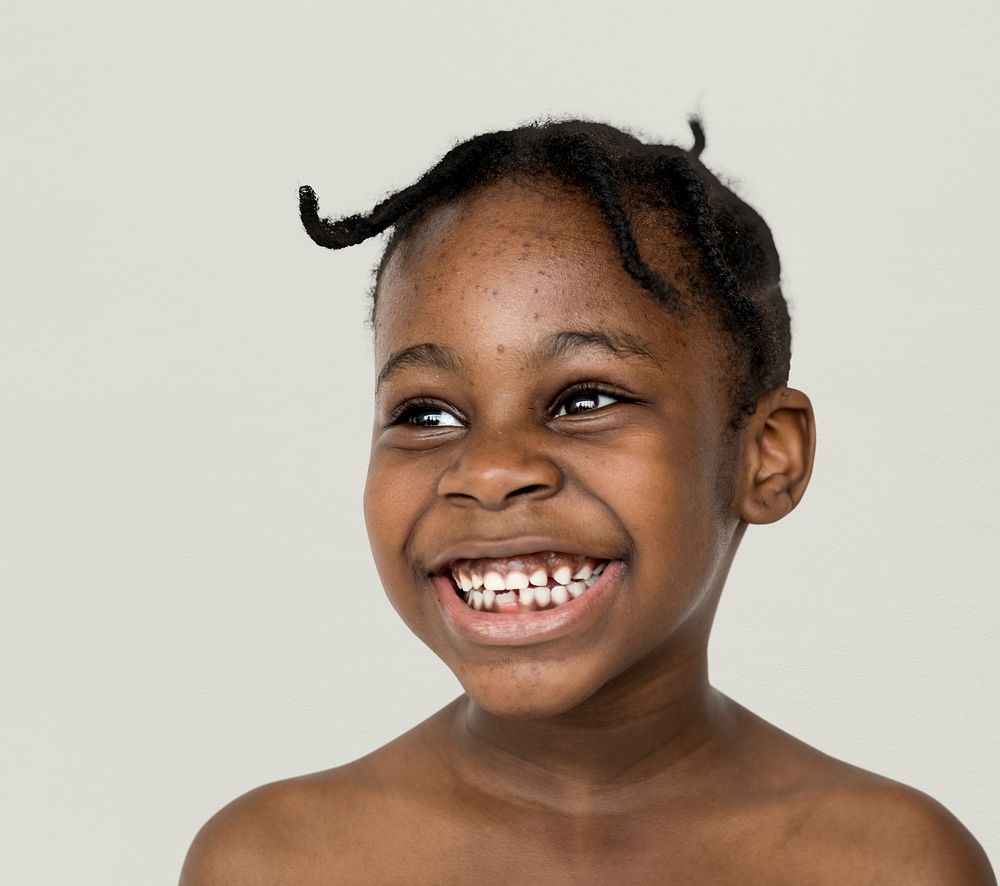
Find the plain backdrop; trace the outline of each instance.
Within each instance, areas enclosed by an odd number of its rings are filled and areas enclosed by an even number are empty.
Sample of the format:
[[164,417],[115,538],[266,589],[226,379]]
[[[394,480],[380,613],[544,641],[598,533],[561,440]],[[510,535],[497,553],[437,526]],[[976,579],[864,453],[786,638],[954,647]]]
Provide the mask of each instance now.
[[365,312],[378,242],[336,254],[314,247],[297,222],[297,185],[313,184],[325,213],[358,211],[413,179],[460,138],[547,115],[578,115],[630,126],[641,134],[688,144],[687,113],[701,111],[709,134],[704,158],[768,219],[781,252],[795,335],[792,382],[814,398],[821,442],[813,482],[803,504],[786,522],[749,531],[722,603],[712,644],[713,682],[747,706],[824,751],[918,787],[943,801],[1000,860],[998,496],[998,121],[1000,5],[984,2],[435,2],[123,2],[6,4],[2,37],[3,213],[0,427],[2,756],[0,882],[12,884],[173,884],[196,828],[221,805],[259,783],[345,763],[408,729],[456,695],[458,682],[400,623],[383,596],[370,560],[360,509],[371,417],[372,364]]

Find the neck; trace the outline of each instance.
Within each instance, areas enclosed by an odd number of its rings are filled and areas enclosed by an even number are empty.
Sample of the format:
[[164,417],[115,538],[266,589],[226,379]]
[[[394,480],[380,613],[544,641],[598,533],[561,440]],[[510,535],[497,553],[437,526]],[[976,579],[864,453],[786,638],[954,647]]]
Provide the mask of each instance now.
[[629,811],[674,794],[680,797],[686,785],[712,771],[724,746],[733,740],[736,730],[735,706],[709,685],[705,645],[686,655],[655,653],[609,683],[587,701],[558,716],[536,720],[500,718],[463,696],[451,709],[452,738],[459,750],[451,761],[464,781],[497,799],[556,809],[567,813]]

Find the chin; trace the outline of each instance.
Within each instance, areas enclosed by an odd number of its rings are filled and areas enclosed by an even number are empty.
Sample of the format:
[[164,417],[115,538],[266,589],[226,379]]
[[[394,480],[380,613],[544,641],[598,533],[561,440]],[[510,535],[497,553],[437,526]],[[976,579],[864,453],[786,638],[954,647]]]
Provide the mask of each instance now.
[[555,671],[561,665],[539,665],[534,667],[491,668],[481,675],[477,673],[467,673],[459,677],[467,695],[480,707],[494,716],[510,719],[544,719],[564,714],[581,704],[601,687],[597,684],[576,680],[557,679]]

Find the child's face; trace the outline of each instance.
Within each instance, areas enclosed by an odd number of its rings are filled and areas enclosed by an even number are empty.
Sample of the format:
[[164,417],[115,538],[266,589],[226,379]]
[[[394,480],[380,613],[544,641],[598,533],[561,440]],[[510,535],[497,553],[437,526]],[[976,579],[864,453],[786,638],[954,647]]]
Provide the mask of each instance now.
[[[392,257],[381,280],[375,330],[376,363],[384,376],[376,395],[376,416],[365,502],[366,520],[376,563],[389,598],[410,628],[444,660],[479,704],[498,715],[545,716],[568,710],[654,651],[682,659],[704,647],[716,601],[743,526],[724,490],[732,487],[724,473],[738,470],[727,428],[730,412],[722,349],[707,320],[695,316],[685,325],[659,306],[627,276],[597,211],[573,193],[501,184],[438,211]],[[457,594],[450,567],[464,560],[468,571],[529,572],[545,561],[551,574],[565,561],[575,569],[585,560],[609,562],[598,582],[564,604],[537,611],[507,603],[507,612],[475,611]],[[416,404],[394,424],[392,417],[407,403]],[[654,265],[677,258],[659,252]]]

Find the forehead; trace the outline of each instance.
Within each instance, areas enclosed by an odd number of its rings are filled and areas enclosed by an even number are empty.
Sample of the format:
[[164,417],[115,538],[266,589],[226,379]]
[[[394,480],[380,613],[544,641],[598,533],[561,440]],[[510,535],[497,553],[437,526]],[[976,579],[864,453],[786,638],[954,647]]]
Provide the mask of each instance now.
[[[584,195],[547,182],[505,182],[479,189],[436,210],[396,247],[380,277],[375,325],[376,353],[382,358],[401,347],[423,341],[452,341],[515,345],[527,338],[560,329],[608,329],[638,337],[667,356],[708,337],[706,326],[698,317],[682,320],[659,304],[624,271],[611,232],[599,212]],[[640,248],[680,289],[683,266],[679,245],[639,236]]]

